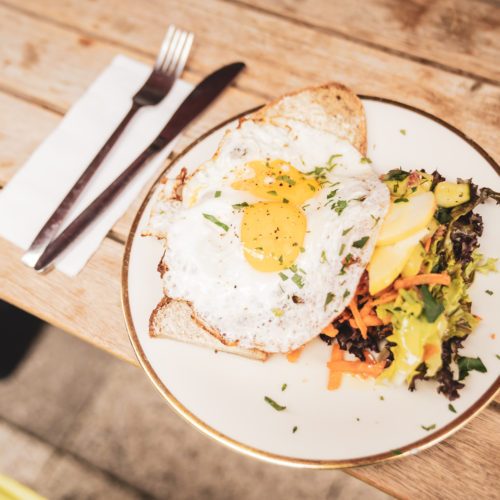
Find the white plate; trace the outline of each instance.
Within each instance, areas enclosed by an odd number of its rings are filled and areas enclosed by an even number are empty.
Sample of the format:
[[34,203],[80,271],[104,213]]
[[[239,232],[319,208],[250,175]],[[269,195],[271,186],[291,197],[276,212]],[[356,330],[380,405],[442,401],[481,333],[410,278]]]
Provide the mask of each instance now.
[[[327,373],[326,365],[331,349],[318,339],[307,346],[297,364],[288,363],[284,356],[276,355],[264,363],[164,339],[151,339],[148,334],[148,318],[162,295],[160,278],[155,268],[163,252],[160,243],[151,238],[139,237],[149,212],[149,196],[137,214],[127,243],[123,269],[123,304],[130,337],[141,364],[160,392],[179,413],[203,432],[236,450],[271,462],[299,466],[330,468],[366,464],[418,451],[443,439],[463,425],[493,398],[500,384],[499,374],[500,332],[496,340],[492,334],[500,323],[500,285],[497,274],[478,275],[472,289],[474,312],[484,318],[481,324],[465,344],[464,355],[481,357],[488,370],[485,374],[472,371],[459,400],[452,402],[457,414],[448,410],[449,401],[437,392],[434,383],[419,383],[417,391],[411,393],[404,387],[386,387],[348,377],[337,391],[326,391]],[[472,177],[477,184],[500,190],[499,168],[484,151],[451,126],[418,110],[390,101],[367,97],[363,101],[366,109],[369,141],[368,156],[384,171],[393,168],[437,170],[450,179]],[[175,159],[168,176],[175,176],[182,166],[192,170],[212,155],[225,130],[237,123],[233,120],[208,133]],[[499,257],[500,234],[496,229],[499,212],[492,202],[478,208],[484,219],[485,229],[480,248],[488,256]],[[263,400],[266,395],[288,408],[278,413]],[[485,293],[486,288],[495,292],[492,296]],[[423,426],[433,426],[433,430],[426,431]],[[286,383],[286,391],[280,389]]]

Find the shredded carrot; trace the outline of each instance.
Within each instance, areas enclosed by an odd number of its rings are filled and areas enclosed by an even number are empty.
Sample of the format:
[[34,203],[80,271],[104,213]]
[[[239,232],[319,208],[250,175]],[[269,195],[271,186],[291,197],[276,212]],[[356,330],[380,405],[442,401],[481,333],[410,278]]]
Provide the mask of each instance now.
[[408,288],[419,285],[430,285],[437,284],[442,285],[449,286],[451,282],[451,277],[446,273],[437,274],[435,273],[431,273],[427,274],[422,274],[405,278],[402,278],[395,281],[394,286],[395,289]]
[[352,313],[358,329],[359,329],[363,338],[366,339],[367,337],[367,327],[364,323],[356,303],[356,298],[354,298],[349,305],[349,307]]
[[302,346],[290,352],[287,355],[287,359],[289,362],[294,363],[299,359],[300,355],[304,348],[304,346]]
[[374,326],[379,326],[383,325],[383,323],[381,319],[375,314],[369,314],[367,315],[362,315],[362,319],[364,323],[367,327]]
[[493,332],[490,336],[491,339],[495,340],[496,338],[496,334],[494,333]]
[[344,360],[340,361],[331,362],[329,365],[330,372],[350,373],[351,374],[371,376],[375,377],[381,374],[385,366],[385,361],[374,363],[370,363],[359,361],[347,361]]
[[432,237],[430,237],[425,241],[424,248],[425,252],[428,253],[430,249],[432,240]]
[[424,346],[423,361],[426,361],[439,352],[439,348],[434,344],[427,344]]
[[365,357],[366,362],[373,364],[376,363],[376,362],[371,353],[369,350],[364,350],[363,353]]
[[334,324],[329,323],[322,331],[321,333],[329,337],[334,338],[338,333],[338,329],[337,329],[332,325]]
[[[342,379],[342,373],[338,372],[333,372],[330,368],[329,372],[328,382],[327,389],[330,390],[334,390],[340,387]],[[335,363],[343,360],[343,352],[340,347],[336,342],[332,347],[332,351],[330,361],[327,365],[329,368]]]
[[394,301],[398,296],[398,292],[396,291],[389,291],[373,301],[372,302],[372,307],[375,306],[385,304]]

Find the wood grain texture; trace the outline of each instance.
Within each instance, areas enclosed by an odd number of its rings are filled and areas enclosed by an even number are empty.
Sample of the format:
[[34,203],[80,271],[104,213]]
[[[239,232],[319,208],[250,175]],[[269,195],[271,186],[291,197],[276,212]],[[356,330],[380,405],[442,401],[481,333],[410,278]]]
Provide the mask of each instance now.
[[121,308],[120,279],[123,245],[110,239],[105,239],[102,245],[79,275],[75,278],[71,278],[55,270],[41,276],[20,262],[22,251],[0,237],[0,254],[2,258],[0,270],[0,298],[18,307],[131,363],[138,364],[127,336]]
[[500,78],[500,67],[498,60],[500,53],[500,10],[497,3],[480,0],[339,0],[321,3],[316,0],[235,0],[240,3],[282,16],[302,24],[306,24],[391,52],[437,64],[450,70],[498,82]]
[[[238,80],[238,88],[265,98],[279,95],[293,89],[330,80],[338,80],[352,87],[356,92],[395,99],[421,108],[449,121],[481,144],[496,158],[500,158],[500,146],[491,132],[500,124],[500,88],[494,85],[479,84],[474,80],[399,57],[304,26],[292,25],[289,21],[220,0],[211,0],[209,9],[204,0],[150,0],[148,10],[133,0],[99,0],[84,4],[76,0],[65,0],[63,9],[59,0],[25,0],[21,7],[33,15],[31,32],[46,40],[45,32],[57,32],[62,37],[63,26],[68,27],[66,40],[57,45],[61,51],[69,46],[71,54],[66,57],[61,52],[53,70],[63,78],[64,71],[69,72],[73,64],[88,71],[77,90],[72,77],[61,93],[67,99],[79,95],[105,61],[109,61],[109,51],[121,43],[131,53],[154,57],[164,32],[166,22],[157,12],[168,12],[168,21],[196,32],[195,48],[188,64],[189,70],[201,75],[229,61],[243,59],[250,67]],[[20,38],[13,17],[16,13],[24,24],[28,22],[21,13],[12,11],[9,15],[9,26],[0,25],[9,37]],[[0,85],[23,86],[25,72],[21,68],[18,74],[2,76]],[[92,36],[100,39],[83,45],[87,52],[77,49],[79,39]],[[41,92],[47,80],[42,72],[34,87]],[[41,18],[57,21],[58,26],[43,24]],[[22,50],[26,41],[25,37],[18,45],[17,51]],[[111,43],[105,52],[104,38]]]
[[[172,22],[195,32],[197,41],[184,78],[193,82],[219,65],[242,58],[250,67],[221,101],[184,133],[178,151],[196,136],[226,118],[294,88],[334,79],[352,86],[355,91],[399,100],[427,110],[459,127],[499,159],[500,149],[496,136],[500,122],[500,90],[497,84],[482,83],[471,76],[457,74],[462,70],[491,80],[498,78],[498,67],[490,63],[498,58],[498,39],[493,40],[490,25],[497,25],[492,2],[463,2],[416,0],[404,4],[402,14],[395,11],[396,0],[369,0],[369,16],[356,16],[348,1],[326,2],[280,0],[274,3],[257,0],[250,5],[220,0],[151,0],[147,7],[133,0],[96,0],[84,3],[77,0],[0,0],[0,29],[3,47],[0,56],[0,128],[0,187],[29,156],[36,144],[57,125],[62,116],[115,54],[122,53],[152,63],[167,23]],[[20,263],[21,250],[0,239],[0,297],[128,361],[137,363],[126,335],[120,304],[120,269],[123,244],[108,238],[78,277],[71,279],[56,271],[44,276],[37,275]],[[416,456],[348,471],[353,475],[401,498],[461,498],[474,495],[492,499],[500,488],[495,461],[498,451],[499,403],[494,403],[459,433],[439,445]],[[472,25],[469,46],[459,40],[462,27],[453,28],[453,18],[446,38],[441,16],[454,10],[468,13]],[[113,228],[113,236],[123,242],[140,199]],[[336,8],[339,27],[327,27]],[[395,51],[378,50],[375,45],[392,45]],[[431,59],[439,65],[419,62],[418,57]],[[420,8],[426,11],[414,22]],[[263,9],[275,9],[273,14],[264,13]]]
[[0,92],[0,187],[14,174],[18,167],[24,163],[35,148],[57,125],[60,119],[59,115],[29,102]]
[[428,499],[452,500],[469,498],[492,499],[497,498],[500,490],[500,477],[498,473],[498,462],[499,444],[497,438],[500,421],[500,405],[494,402],[460,431],[441,443],[416,455],[391,462],[378,464],[356,469],[351,469],[347,472],[399,498],[417,499],[421,500]]

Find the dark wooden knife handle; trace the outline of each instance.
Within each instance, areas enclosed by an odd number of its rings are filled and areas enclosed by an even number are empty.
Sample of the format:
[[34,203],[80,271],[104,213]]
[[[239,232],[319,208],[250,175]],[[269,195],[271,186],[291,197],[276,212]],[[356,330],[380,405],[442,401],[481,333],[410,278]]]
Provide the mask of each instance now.
[[128,184],[150,157],[160,150],[156,147],[150,145],[96,198],[67,226],[61,234],[48,245],[43,254],[34,267],[35,270],[41,270],[57,256],[90,226],[93,221],[105,208],[109,207],[111,203],[115,198]]
[[30,250],[40,246],[43,246],[51,240],[63,222],[67,214],[81,194],[88,183],[95,173],[130,121],[141,106],[134,102],[128,112],[114,131],[72,187],[59,205],[36,236],[31,245]]

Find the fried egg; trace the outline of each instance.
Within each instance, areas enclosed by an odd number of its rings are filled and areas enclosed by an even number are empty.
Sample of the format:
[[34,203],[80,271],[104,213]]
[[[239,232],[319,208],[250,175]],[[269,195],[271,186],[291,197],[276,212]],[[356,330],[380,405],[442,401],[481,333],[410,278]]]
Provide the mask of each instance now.
[[389,205],[389,193],[370,165],[350,143],[328,132],[314,128],[300,121],[292,120],[278,124],[265,121],[242,120],[237,128],[227,132],[216,154],[183,181],[182,194],[169,183],[161,185],[150,217],[149,232],[163,239],[165,250],[163,260],[167,271],[163,276],[164,293],[170,298],[188,301],[192,306],[196,319],[226,343],[272,352],[288,352],[301,346],[313,338],[349,304],[372,253],[379,228]]

